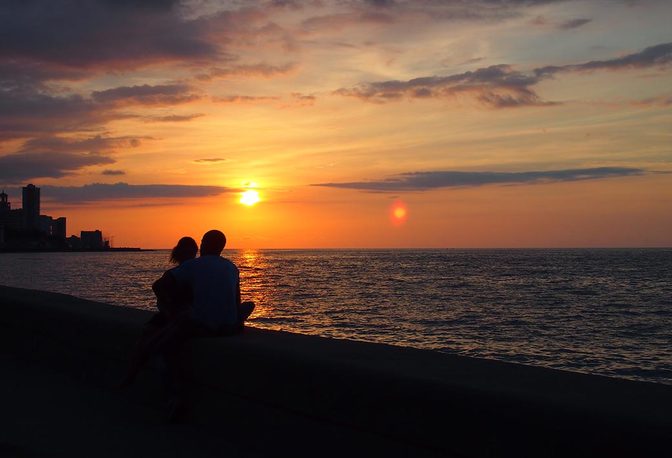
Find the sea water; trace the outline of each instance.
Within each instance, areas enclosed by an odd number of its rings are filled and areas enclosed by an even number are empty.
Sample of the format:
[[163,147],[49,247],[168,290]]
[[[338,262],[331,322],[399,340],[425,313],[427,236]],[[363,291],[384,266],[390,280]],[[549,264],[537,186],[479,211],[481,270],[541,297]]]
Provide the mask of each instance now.
[[[240,267],[244,300],[255,300],[257,307],[249,322],[255,327],[429,349],[441,352],[501,360],[595,374],[672,384],[672,249],[548,249],[484,250],[226,250],[224,254]],[[0,284],[59,292],[127,307],[153,310],[155,302],[150,284],[169,268],[167,251],[72,253],[0,253]]]

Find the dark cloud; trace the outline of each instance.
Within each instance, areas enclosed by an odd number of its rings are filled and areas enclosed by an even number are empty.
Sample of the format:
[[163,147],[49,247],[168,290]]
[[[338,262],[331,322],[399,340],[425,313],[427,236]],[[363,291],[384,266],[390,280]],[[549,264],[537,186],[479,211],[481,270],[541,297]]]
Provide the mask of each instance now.
[[34,178],[58,178],[88,166],[112,164],[115,160],[105,155],[97,153],[90,153],[86,154],[62,152],[21,152],[0,156],[0,181],[11,183],[19,183]]
[[628,54],[618,58],[603,60],[597,60],[579,64],[559,66],[548,66],[539,68],[534,70],[535,74],[542,76],[548,76],[565,72],[575,72],[601,70],[611,70],[634,69],[662,67],[672,65],[672,43],[665,43],[649,47],[639,52]]
[[[13,182],[20,182],[28,179],[48,177],[57,178],[71,174],[85,167],[110,164],[117,162],[109,155],[118,149],[134,148],[140,145],[141,137],[112,137],[100,135],[89,137],[77,137],[73,138],[47,135],[33,138],[25,141],[18,151],[4,156],[0,156],[0,181]],[[104,170],[102,174],[119,174],[112,170]]]
[[547,104],[530,87],[534,85],[540,80],[541,76],[517,71],[506,65],[496,65],[458,74],[447,76],[436,76],[416,78],[408,81],[398,81],[394,80],[382,82],[367,83],[351,89],[339,89],[336,93],[341,95],[357,97],[368,101],[383,102],[405,98],[442,98],[464,94],[474,96],[481,102],[486,105],[497,108],[527,105],[538,105]]
[[127,118],[129,114],[115,113],[100,109],[99,104],[80,95],[53,95],[42,91],[36,88],[16,88],[8,90],[0,90],[0,140],[68,131],[79,131],[93,128],[113,119]]
[[639,52],[612,59],[592,61],[580,64],[557,66],[547,66],[534,69],[529,72],[519,71],[508,65],[496,65],[454,75],[421,77],[405,81],[394,80],[379,82],[365,83],[353,88],[342,88],[334,92],[340,95],[357,97],[363,100],[382,103],[407,98],[413,99],[426,98],[443,98],[464,95],[471,95],[486,106],[497,108],[538,105],[549,105],[554,103],[542,100],[533,88],[541,81],[561,73],[603,70],[618,70],[622,69],[662,67],[672,65],[672,42],[646,48]]
[[96,183],[80,186],[69,187],[53,186],[41,186],[43,199],[64,203],[82,203],[126,199],[186,198],[214,196],[233,191],[231,189],[219,186],[201,186],[156,184],[136,185],[120,182],[115,184],[106,184]]
[[644,174],[645,170],[634,168],[610,167],[522,172],[479,172],[445,171],[418,172],[406,173],[390,178],[378,181],[312,184],[318,186],[380,192],[425,191],[439,188],[460,187],[472,187],[496,184],[533,184],[555,182],[563,182],[638,175]]
[[0,59],[21,59],[27,62],[39,62],[49,64],[56,70],[62,67],[114,69],[139,67],[162,61],[178,61],[214,58],[219,51],[206,37],[199,21],[186,19],[175,6],[177,2],[144,2],[122,1],[33,0],[12,2],[0,8]]
[[105,169],[107,170],[103,170],[101,174],[107,176],[117,176],[124,175],[127,173],[123,170],[111,169]]
[[92,137],[78,138],[68,138],[56,136],[43,136],[30,139],[25,142],[21,148],[22,152],[40,151],[57,152],[109,152],[121,148],[136,147],[140,145],[141,138],[137,137],[112,137],[97,135]]
[[115,106],[122,105],[172,105],[190,102],[198,99],[200,97],[192,93],[192,89],[187,85],[182,84],[158,85],[146,85],[125,86],[99,91],[95,91],[91,94],[93,99],[101,103]]
[[113,120],[140,117],[122,110],[129,106],[169,106],[190,102],[198,99],[199,95],[193,94],[189,86],[181,84],[154,85],[145,85],[120,87],[93,92],[89,98],[78,94],[65,95],[53,94],[37,86],[16,88],[4,90],[0,86],[0,141],[15,138],[41,136],[66,132],[78,132],[96,129]]

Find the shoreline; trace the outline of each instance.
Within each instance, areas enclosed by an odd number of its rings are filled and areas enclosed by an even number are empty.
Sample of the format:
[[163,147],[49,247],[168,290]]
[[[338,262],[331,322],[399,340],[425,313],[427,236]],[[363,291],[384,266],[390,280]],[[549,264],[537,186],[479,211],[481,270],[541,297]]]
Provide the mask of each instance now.
[[50,253],[54,252],[63,253],[77,253],[100,252],[144,252],[159,251],[155,249],[145,249],[137,247],[119,247],[117,248],[113,247],[106,249],[0,249],[0,253]]
[[[552,454],[559,456],[643,456],[666,450],[672,438],[672,386],[625,380],[400,347],[248,328],[242,336],[194,341],[188,348],[191,360],[191,387],[194,394],[194,423],[203,428],[220,426],[230,395],[252,406],[271,406],[284,415],[297,415],[321,432],[336,424],[352,433],[365,431],[387,443],[396,443],[437,456],[536,456]],[[56,364],[60,369],[106,385],[122,372],[129,351],[142,326],[152,313],[83,300],[72,296],[18,288],[0,287],[0,323],[4,348],[10,348],[14,357],[41,365]],[[156,365],[144,372],[136,391],[156,400],[159,385]],[[254,423],[254,417],[239,420]]]

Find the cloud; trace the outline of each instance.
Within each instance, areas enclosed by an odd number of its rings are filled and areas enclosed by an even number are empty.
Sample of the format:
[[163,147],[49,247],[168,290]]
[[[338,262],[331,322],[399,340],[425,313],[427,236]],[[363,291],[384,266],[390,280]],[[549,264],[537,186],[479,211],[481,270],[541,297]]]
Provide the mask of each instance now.
[[355,97],[367,101],[382,103],[395,100],[410,99],[445,98],[466,95],[474,97],[484,105],[493,108],[503,108],[525,106],[552,105],[557,103],[545,101],[534,91],[534,86],[541,81],[562,73],[604,70],[616,70],[638,68],[664,67],[672,64],[672,43],[665,43],[646,48],[639,52],[612,59],[591,61],[579,64],[540,67],[527,72],[517,70],[509,65],[495,65],[453,75],[420,77],[405,81],[393,80],[388,81],[364,83],[352,88],[341,88],[334,92],[339,95]]
[[186,19],[181,13],[177,1],[151,2],[112,1],[108,0],[74,1],[35,0],[28,2],[13,2],[0,9],[0,27],[3,45],[0,49],[0,59],[21,59],[27,63],[38,62],[52,66],[56,70],[65,67],[100,70],[143,67],[157,62],[195,60],[217,57],[218,48],[209,41],[199,21]]
[[383,103],[404,98],[410,98],[421,99],[454,97],[462,94],[474,96],[485,105],[496,108],[547,104],[531,88],[542,78],[537,75],[520,72],[507,65],[496,65],[466,72],[447,76],[434,76],[417,78],[406,81],[399,81],[395,80],[380,82],[366,83],[354,88],[337,90],[336,94],[356,97],[364,100]]
[[128,114],[112,112],[100,109],[100,105],[89,99],[77,94],[67,95],[56,95],[45,92],[35,87],[0,90],[0,140],[69,131],[86,130],[104,123],[113,119],[121,119],[129,116]]
[[106,169],[102,171],[102,175],[109,176],[117,176],[124,175],[127,173],[123,170],[110,169]]
[[600,179],[604,178],[643,175],[646,171],[642,169],[618,167],[600,167],[592,168],[519,172],[475,172],[453,171],[437,171],[404,173],[391,178],[375,181],[335,183],[318,183],[311,186],[317,186],[379,192],[426,191],[439,188],[470,187],[499,184],[513,185],[520,184],[532,184]]
[[549,19],[544,16],[538,16],[532,20],[531,24],[535,26],[542,27],[552,28],[562,30],[570,30],[579,28],[593,21],[589,18],[577,18],[560,22],[554,21]]
[[202,159],[197,159],[193,161],[196,163],[202,163],[207,164],[223,162],[227,161],[227,159],[225,158],[200,158]]
[[53,94],[36,86],[16,88],[4,90],[0,86],[0,141],[9,139],[48,135],[66,132],[79,132],[98,128],[113,120],[136,118],[141,116],[120,110],[128,106],[157,106],[182,104],[196,100],[200,97],[193,93],[189,86],[181,84],[147,85],[118,87],[101,91],[94,91],[89,98],[78,94],[65,95]]
[[667,95],[663,95],[635,101],[631,101],[630,104],[634,106],[640,106],[647,107],[652,106],[657,107],[655,106],[663,107],[672,106],[672,95],[668,94]]
[[275,101],[279,100],[279,97],[273,96],[256,96],[234,95],[229,96],[213,97],[212,101],[216,102],[225,103],[251,103],[262,102]]
[[95,152],[111,151],[121,148],[133,148],[140,145],[141,137],[112,137],[97,135],[92,137],[76,138],[69,138],[57,136],[42,136],[30,139],[23,143],[21,150],[23,152],[38,151],[59,152],[86,152],[97,151]]
[[173,115],[159,116],[147,117],[144,119],[148,122],[187,122],[205,115],[201,113],[194,113],[196,114],[178,115]]
[[618,58],[603,60],[596,60],[578,64],[559,66],[548,66],[535,69],[533,72],[541,77],[549,76],[565,72],[579,72],[601,70],[618,70],[667,67],[672,64],[672,43],[664,43],[649,47],[639,52],[628,54]]
[[339,31],[349,26],[356,24],[392,24],[398,21],[399,17],[391,14],[379,12],[356,11],[354,12],[346,12],[312,17],[303,21],[301,25],[304,32],[312,32],[329,30],[332,31]]
[[589,18],[577,18],[570,20],[566,21],[559,24],[558,27],[563,30],[569,30],[578,28],[583,26],[593,21]]
[[204,81],[208,81],[217,78],[225,78],[241,76],[246,77],[260,77],[267,78],[285,75],[294,71],[298,66],[294,63],[290,63],[282,65],[273,65],[261,63],[255,64],[241,64],[223,68],[221,67],[213,67],[206,73],[197,75],[197,79]]
[[0,156],[0,180],[9,183],[17,183],[34,178],[59,178],[78,170],[90,166],[112,164],[115,160],[103,154],[95,153],[43,152],[31,152],[27,153],[21,152]]
[[125,86],[99,91],[95,91],[91,94],[93,99],[104,104],[108,104],[113,106],[126,105],[172,105],[186,103],[196,100],[200,97],[192,93],[192,89],[187,85],[182,84],[160,85],[153,86],[145,84],[146,85]]
[[[48,135],[44,135],[26,140],[17,151],[0,157],[0,181],[5,181],[13,183],[33,178],[42,178],[46,177],[57,178],[71,174],[86,167],[111,164],[117,162],[110,156],[115,150],[133,148],[138,147],[143,139],[152,138],[148,137],[122,136],[114,137],[104,135],[67,137]],[[102,175],[119,175],[125,172],[117,170],[103,170]]]
[[96,183],[73,187],[51,186],[41,186],[43,199],[63,203],[83,203],[124,199],[148,199],[167,198],[171,199],[178,198],[194,198],[220,195],[233,190],[219,186],[202,186],[159,184],[136,185],[121,182],[113,184]]
[[294,101],[300,105],[314,105],[317,99],[315,95],[309,94],[304,94],[296,92],[292,93],[291,92],[291,96]]

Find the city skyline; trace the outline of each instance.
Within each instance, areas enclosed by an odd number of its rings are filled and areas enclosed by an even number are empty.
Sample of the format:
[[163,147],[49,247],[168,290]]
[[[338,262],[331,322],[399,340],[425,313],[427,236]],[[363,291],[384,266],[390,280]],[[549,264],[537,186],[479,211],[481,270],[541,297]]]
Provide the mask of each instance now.
[[67,214],[70,233],[101,226],[120,245],[167,249],[185,234],[197,238],[212,227],[225,231],[232,248],[403,247],[547,247],[672,246],[672,110],[672,34],[669,29],[672,5],[664,0],[396,1],[152,1],[138,7],[129,1],[12,2],[0,9],[3,43],[0,47],[0,184],[14,200],[25,182],[42,188],[42,206],[48,214]]

